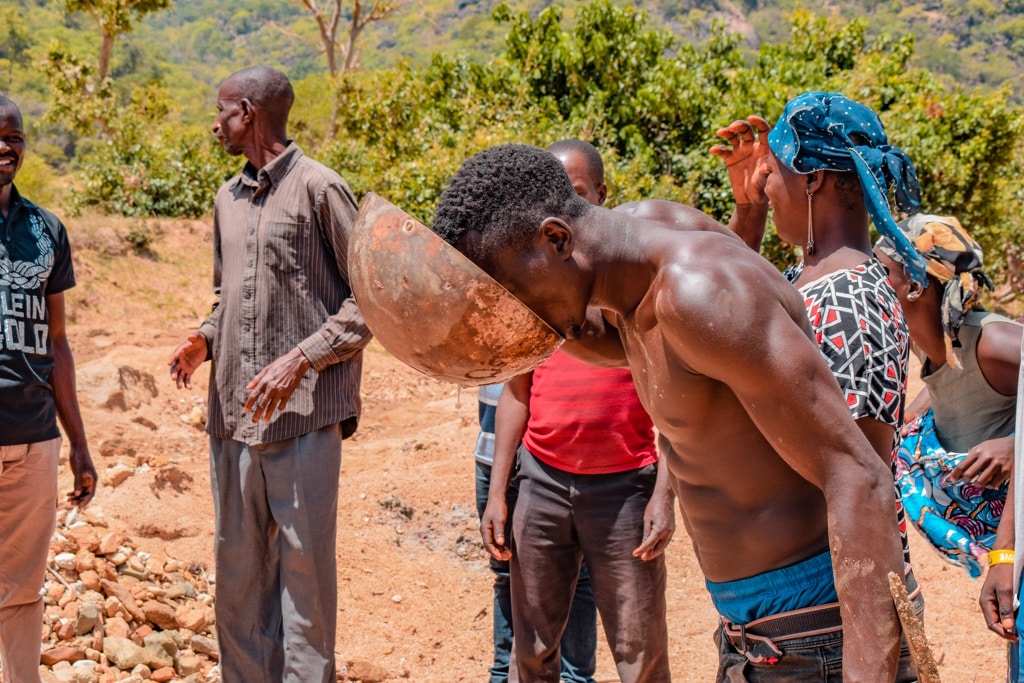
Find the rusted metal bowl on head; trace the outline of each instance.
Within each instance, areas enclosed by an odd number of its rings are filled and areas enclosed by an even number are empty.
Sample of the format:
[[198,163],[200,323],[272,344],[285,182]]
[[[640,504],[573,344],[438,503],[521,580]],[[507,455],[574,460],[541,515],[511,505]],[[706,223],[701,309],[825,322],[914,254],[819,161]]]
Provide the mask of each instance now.
[[562,341],[560,336],[501,285],[444,240],[396,206],[371,192],[364,198],[357,215],[349,247],[349,277],[352,290],[365,322],[378,341],[399,360],[434,378],[469,386],[500,382],[533,369],[553,353]]

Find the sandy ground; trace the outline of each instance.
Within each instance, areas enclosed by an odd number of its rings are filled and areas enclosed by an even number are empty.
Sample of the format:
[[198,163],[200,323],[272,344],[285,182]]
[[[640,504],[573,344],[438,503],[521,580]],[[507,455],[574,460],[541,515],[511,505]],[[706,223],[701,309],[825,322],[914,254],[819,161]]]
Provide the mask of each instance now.
[[[484,681],[491,653],[491,579],[476,527],[472,450],[477,431],[475,391],[432,381],[401,364],[374,342],[367,350],[363,383],[364,413],[359,433],[344,444],[338,517],[339,659],[376,663],[396,678],[422,682]],[[69,294],[70,330],[79,370],[79,391],[92,452],[101,476],[120,461],[134,470],[119,486],[102,485],[90,510],[131,535],[140,549],[206,563],[212,573],[212,510],[205,434],[200,425],[206,391],[208,366],[197,375],[193,392],[177,391],[167,376],[166,358],[175,345],[200,322],[210,304],[210,226],[203,222],[149,222],[153,240],[148,253],[140,255],[125,250],[123,236],[134,224],[96,219],[70,222],[79,286]],[[985,629],[976,601],[982,583],[944,561],[912,530],[912,553],[927,602],[926,627],[944,681],[993,683],[1005,676],[1005,646]],[[668,615],[674,680],[712,681],[716,658],[711,638],[716,620],[688,539],[680,527],[668,552]],[[618,681],[606,644],[599,644],[598,681]],[[71,489],[70,477],[63,471],[61,490]]]

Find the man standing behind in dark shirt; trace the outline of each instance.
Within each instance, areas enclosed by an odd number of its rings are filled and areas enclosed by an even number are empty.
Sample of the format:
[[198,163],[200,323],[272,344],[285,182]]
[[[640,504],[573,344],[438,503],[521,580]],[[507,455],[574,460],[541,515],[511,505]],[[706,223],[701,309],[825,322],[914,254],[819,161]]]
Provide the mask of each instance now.
[[27,147],[21,114],[15,103],[0,94],[0,667],[7,682],[38,683],[43,615],[42,589],[57,503],[57,474],[61,442],[58,417],[70,440],[70,464],[74,477],[74,490],[67,499],[82,508],[93,498],[97,476],[90,456],[76,396],[74,362],[65,331],[64,292],[75,284],[70,248],[65,228],[55,216],[21,197],[13,183]]
[[207,430],[210,436],[211,477],[216,513],[217,620],[223,682],[244,683],[260,680],[307,683],[336,681],[334,654],[337,607],[335,543],[341,440],[354,432],[360,409],[361,352],[371,337],[357,308],[347,280],[348,239],[357,207],[349,187],[336,173],[305,156],[286,136],[287,118],[295,96],[285,74],[262,65],[234,73],[220,87],[213,131],[228,153],[249,160],[242,172],[219,189],[214,210],[214,290],[219,298],[209,318],[168,359],[176,385],[190,388],[192,373],[206,358],[213,359]]

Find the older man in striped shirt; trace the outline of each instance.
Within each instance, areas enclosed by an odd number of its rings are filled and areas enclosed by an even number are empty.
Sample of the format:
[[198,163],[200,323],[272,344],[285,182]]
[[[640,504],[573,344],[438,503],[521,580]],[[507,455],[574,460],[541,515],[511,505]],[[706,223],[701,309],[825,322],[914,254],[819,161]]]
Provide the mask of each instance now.
[[287,118],[295,95],[285,74],[260,65],[233,74],[220,86],[213,132],[229,154],[246,156],[245,169],[220,188],[214,206],[214,290],[218,299],[209,318],[173,352],[169,362],[176,385],[190,388],[192,372],[206,359],[213,359],[207,430],[210,436],[211,478],[216,512],[217,622],[224,683],[263,681],[304,683],[336,681],[334,653],[337,606],[335,544],[341,441],[355,431],[360,408],[361,353],[370,338],[347,282],[347,244],[357,206],[349,187],[336,173],[309,158],[286,136]]

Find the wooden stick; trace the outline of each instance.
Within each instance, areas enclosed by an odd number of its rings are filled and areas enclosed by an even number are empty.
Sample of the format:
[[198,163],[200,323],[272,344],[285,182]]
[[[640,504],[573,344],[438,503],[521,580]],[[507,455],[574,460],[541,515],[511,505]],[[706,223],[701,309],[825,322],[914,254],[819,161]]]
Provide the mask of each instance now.
[[907,639],[913,663],[917,670],[919,683],[941,683],[936,662],[927,641],[923,623],[919,618],[908,595],[903,579],[894,572],[889,572],[888,577],[890,592],[893,598],[902,627]]
[[73,591],[75,590],[73,586],[59,574],[56,570],[49,566],[45,567],[49,573],[56,578],[59,582],[65,586],[65,588]]

